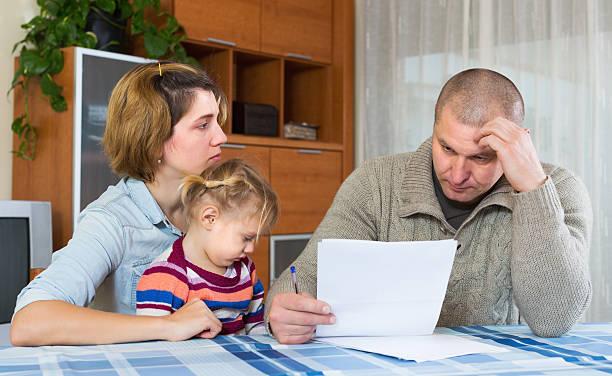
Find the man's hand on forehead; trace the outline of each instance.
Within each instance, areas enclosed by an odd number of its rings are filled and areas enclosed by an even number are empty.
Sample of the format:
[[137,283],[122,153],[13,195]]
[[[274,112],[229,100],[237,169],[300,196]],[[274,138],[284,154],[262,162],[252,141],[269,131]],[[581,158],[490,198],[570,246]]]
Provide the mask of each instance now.
[[495,151],[502,165],[502,168],[507,179],[515,190],[519,192],[527,192],[538,188],[546,181],[546,177],[531,139],[529,130],[523,128],[511,121],[502,117],[498,117],[486,123],[476,134],[475,140],[481,148],[490,148]]

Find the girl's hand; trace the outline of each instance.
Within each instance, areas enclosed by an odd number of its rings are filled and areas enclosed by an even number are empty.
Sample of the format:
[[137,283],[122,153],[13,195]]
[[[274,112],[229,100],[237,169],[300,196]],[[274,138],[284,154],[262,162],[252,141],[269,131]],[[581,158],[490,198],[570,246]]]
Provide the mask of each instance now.
[[195,297],[174,313],[168,316],[163,317],[166,330],[166,334],[163,338],[169,341],[180,341],[189,339],[197,336],[203,338],[213,338],[222,330],[222,325],[220,321],[201,299]]

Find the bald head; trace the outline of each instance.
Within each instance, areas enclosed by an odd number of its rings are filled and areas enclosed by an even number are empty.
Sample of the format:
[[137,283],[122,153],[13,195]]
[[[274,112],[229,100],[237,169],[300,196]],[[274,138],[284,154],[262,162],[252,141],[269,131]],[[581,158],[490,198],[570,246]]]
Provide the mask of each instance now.
[[498,116],[501,116],[519,125],[524,121],[524,105],[522,97],[516,86],[505,76],[494,71],[480,68],[476,68],[463,71],[451,77],[442,89],[438,98],[435,109],[435,124],[439,121],[445,108],[450,109],[457,120],[464,124],[472,126],[479,127]]

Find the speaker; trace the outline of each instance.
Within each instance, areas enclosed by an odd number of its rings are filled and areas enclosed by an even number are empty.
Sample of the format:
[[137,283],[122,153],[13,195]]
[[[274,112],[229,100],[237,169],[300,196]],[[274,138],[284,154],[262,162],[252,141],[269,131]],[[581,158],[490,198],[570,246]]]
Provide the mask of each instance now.
[[277,137],[278,123],[278,111],[274,106],[263,104],[247,103],[234,101],[232,107],[232,133],[249,135],[268,136]]

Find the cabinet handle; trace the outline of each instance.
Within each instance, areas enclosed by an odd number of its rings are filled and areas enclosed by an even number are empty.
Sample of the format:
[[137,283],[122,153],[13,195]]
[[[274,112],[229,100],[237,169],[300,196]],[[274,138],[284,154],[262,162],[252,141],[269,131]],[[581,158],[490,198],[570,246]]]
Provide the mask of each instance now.
[[234,42],[228,41],[221,39],[210,37],[209,37],[206,39],[210,42],[211,42],[228,46],[235,47],[236,45],[236,43]]
[[320,150],[302,149],[298,149],[298,153],[303,154],[319,155],[323,152]]
[[245,145],[239,144],[222,144],[221,146],[222,148],[235,149],[245,149],[246,147]]
[[287,58],[288,57],[305,60],[311,61],[312,60],[312,56],[300,54],[294,53],[286,53]]

